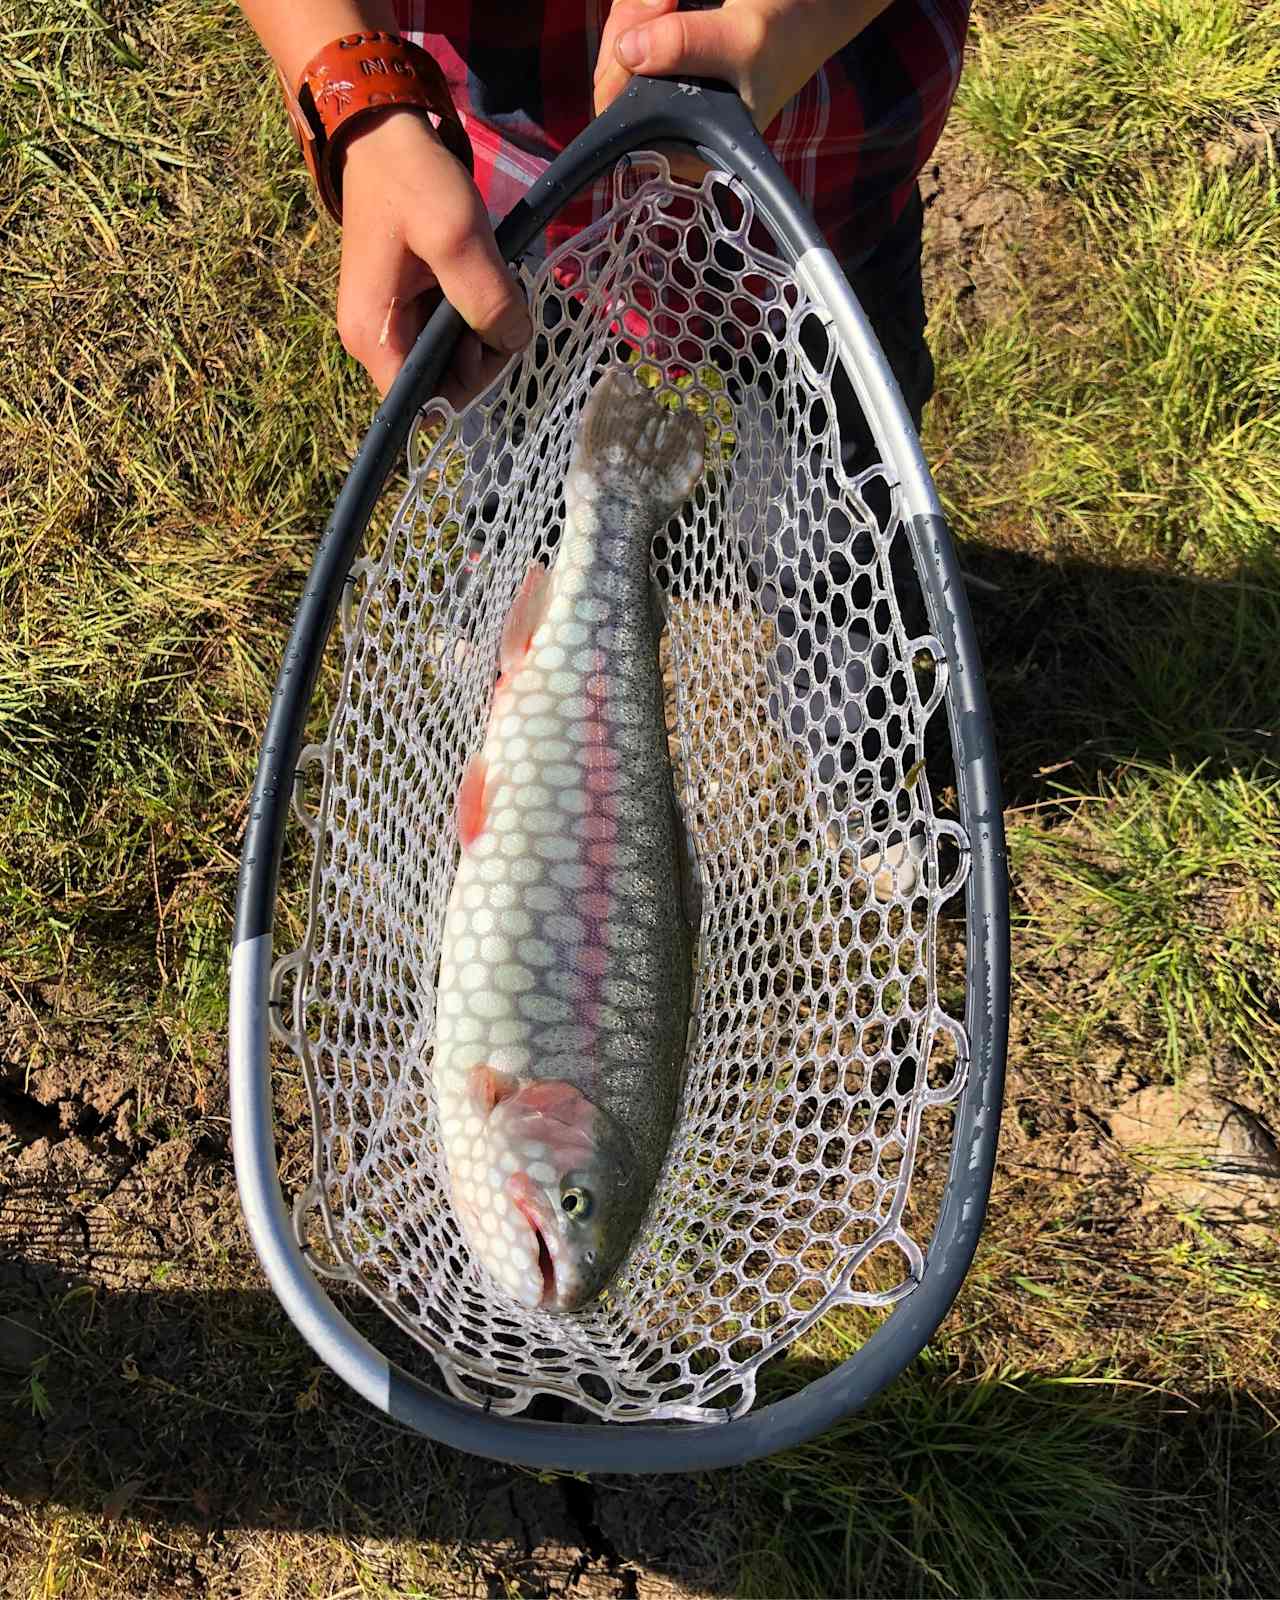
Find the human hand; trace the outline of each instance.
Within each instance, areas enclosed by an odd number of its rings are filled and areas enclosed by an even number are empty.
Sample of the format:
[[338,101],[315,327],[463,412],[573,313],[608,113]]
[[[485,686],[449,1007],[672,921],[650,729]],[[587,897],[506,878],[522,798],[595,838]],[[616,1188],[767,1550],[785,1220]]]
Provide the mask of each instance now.
[[598,114],[623,92],[632,76],[717,78],[735,87],[762,132],[832,55],[851,40],[886,7],[890,0],[727,0],[717,9],[678,13],[678,0],[615,0],[603,32],[595,79],[595,109]]
[[468,324],[441,392],[457,407],[480,391],[531,337],[531,321],[516,282],[499,254],[484,206],[466,168],[445,148],[427,121],[417,112],[393,108],[352,135],[345,152],[342,180],[343,236],[337,311],[338,332],[347,351],[366,368],[380,394],[385,395],[442,293]]

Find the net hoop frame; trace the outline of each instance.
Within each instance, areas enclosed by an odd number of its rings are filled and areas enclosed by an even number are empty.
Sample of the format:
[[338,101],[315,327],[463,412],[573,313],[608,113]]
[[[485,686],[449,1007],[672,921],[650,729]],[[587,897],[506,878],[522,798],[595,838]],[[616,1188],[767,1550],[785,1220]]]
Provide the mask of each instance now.
[[965,1013],[970,1045],[968,1079],[957,1103],[947,1182],[920,1281],[852,1357],[799,1391],[722,1423],[555,1423],[490,1412],[444,1394],[389,1360],[350,1323],[325,1291],[298,1240],[278,1177],[271,1092],[270,1023],[273,922],[279,873],[305,722],[319,668],[366,525],[423,404],[436,392],[464,323],[445,303],[424,329],[364,439],[317,548],[279,672],[260,755],[243,846],[231,957],[229,1051],[232,1140],[239,1195],[252,1241],[274,1292],[305,1341],[349,1386],[390,1419],[449,1446],[505,1463],[543,1470],[626,1473],[686,1472],[732,1466],[801,1444],[862,1407],[914,1360],[945,1317],[973,1259],[991,1188],[1002,1100],[1009,1003],[1009,934],[1006,853],[994,739],[974,630],[956,554],[928,468],[895,378],[849,284],[737,95],[723,84],[637,79],[549,168],[495,230],[499,249],[508,262],[521,256],[566,200],[628,153],[657,145],[684,147],[729,171],[748,192],[803,287],[829,312],[840,353],[883,461],[896,472],[906,532],[931,627],[951,670],[946,702],[960,816],[967,826],[972,861],[965,886],[966,943]]

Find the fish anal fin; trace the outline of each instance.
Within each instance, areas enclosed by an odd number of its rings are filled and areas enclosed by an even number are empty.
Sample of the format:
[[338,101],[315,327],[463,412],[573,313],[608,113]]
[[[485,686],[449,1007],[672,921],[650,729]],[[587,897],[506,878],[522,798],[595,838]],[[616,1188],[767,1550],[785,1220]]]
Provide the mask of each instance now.
[[487,779],[487,766],[483,758],[477,754],[468,764],[464,772],[457,798],[457,828],[460,841],[464,849],[470,848],[483,831],[487,815],[485,788]]
[[504,677],[518,669],[528,652],[534,635],[546,614],[550,599],[548,570],[536,561],[530,568],[508,615],[503,631],[500,647],[500,665]]

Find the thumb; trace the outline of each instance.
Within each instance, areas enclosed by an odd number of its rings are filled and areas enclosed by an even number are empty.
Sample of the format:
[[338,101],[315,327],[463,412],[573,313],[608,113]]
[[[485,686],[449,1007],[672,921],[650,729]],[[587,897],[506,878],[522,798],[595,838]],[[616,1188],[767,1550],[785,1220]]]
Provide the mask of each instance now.
[[630,73],[654,77],[693,76],[721,78],[742,90],[745,69],[762,44],[763,23],[752,10],[727,7],[713,12],[673,13],[622,33],[614,47],[619,61]]

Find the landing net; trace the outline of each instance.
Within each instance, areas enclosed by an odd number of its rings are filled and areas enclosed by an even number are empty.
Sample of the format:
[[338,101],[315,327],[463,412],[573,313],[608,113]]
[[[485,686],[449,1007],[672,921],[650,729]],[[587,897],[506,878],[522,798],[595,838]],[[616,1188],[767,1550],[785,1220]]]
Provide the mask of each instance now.
[[[898,559],[905,551],[897,486],[885,466],[843,461],[833,398],[838,356],[825,316],[769,247],[748,198],[721,172],[695,188],[672,178],[662,158],[645,155],[616,173],[613,209],[525,278],[537,336],[525,356],[461,416],[438,405],[419,418],[409,444],[405,493],[352,572],[336,645],[343,662],[327,728],[303,753],[295,806],[312,858],[304,940],[275,967],[276,1029],[301,1060],[314,1114],[314,1179],[298,1198],[298,1227],[318,1266],[358,1286],[429,1352],[452,1393],[505,1413],[550,1393],[608,1420],[728,1418],[751,1407],[759,1371],[840,1304],[882,1311],[912,1291],[922,1272],[934,1212],[911,1195],[945,1170],[949,1116],[930,1117],[961,1093],[969,1057],[966,1030],[944,1003],[961,934],[942,907],[963,885],[969,851],[926,750],[926,729],[945,752],[946,667],[937,641],[919,634]],[[532,560],[553,561],[564,516],[562,485],[592,379],[615,362],[630,362],[670,405],[695,408],[708,430],[708,471],[690,503],[654,546],[652,574],[666,618],[663,651],[673,775],[696,860],[699,891],[695,1015],[677,1130],[646,1221],[607,1296],[577,1315],[552,1315],[516,1306],[470,1260],[451,1205],[432,1088],[433,1009],[441,932],[458,850],[453,807],[464,767],[482,742],[504,618]]]

